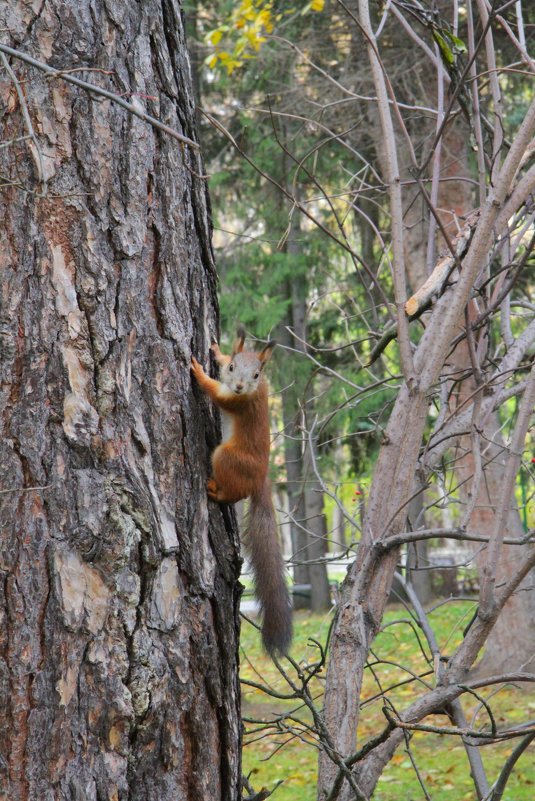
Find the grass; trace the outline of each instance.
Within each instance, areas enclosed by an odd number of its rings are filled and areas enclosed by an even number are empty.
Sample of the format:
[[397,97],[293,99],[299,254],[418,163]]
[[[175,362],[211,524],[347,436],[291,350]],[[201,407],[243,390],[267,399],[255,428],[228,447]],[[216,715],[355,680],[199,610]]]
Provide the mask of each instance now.
[[[300,738],[272,729],[267,733],[257,721],[273,721],[277,716],[295,709],[297,702],[274,698],[258,688],[243,686],[243,716],[247,720],[242,769],[256,791],[262,787],[272,788],[278,780],[284,780],[271,797],[276,801],[316,801],[317,750],[313,738],[303,728],[311,722],[310,714],[300,708],[293,717],[302,721]],[[410,743],[410,755],[405,747],[400,747],[383,773],[374,796],[374,801],[421,801],[426,797],[418,781],[411,759],[415,762],[431,801],[471,801],[476,797],[464,748],[461,739],[438,734],[414,733]],[[363,690],[363,703],[358,733],[360,745],[381,731],[386,723],[382,710],[384,697],[376,697],[381,686],[394,708],[401,710],[426,688],[415,681],[387,690],[411,675],[401,668],[401,663],[413,673],[422,674],[430,669],[422,648],[427,649],[405,610],[397,608],[387,611],[383,629],[373,645],[372,667],[367,670]],[[270,659],[262,652],[258,632],[250,623],[242,624],[242,679],[267,686],[276,693],[289,694],[290,689]],[[479,692],[490,703],[499,728],[535,719],[535,693],[524,685]],[[444,654],[451,653],[462,637],[462,630],[470,618],[474,605],[469,602],[444,604],[431,614],[430,619]],[[310,645],[310,638],[325,642],[331,617],[299,613],[295,617],[295,636],[292,657],[301,663],[317,660],[317,649]],[[531,801],[535,796],[535,768],[532,744],[517,764],[502,801]],[[485,746],[481,750],[489,781],[495,780],[503,763],[519,740],[512,740],[503,743]],[[484,706],[474,696],[463,696],[463,708],[470,726],[488,729],[488,717]],[[323,679],[319,677],[312,686],[317,705],[321,707]],[[443,715],[424,721],[439,726],[451,725]],[[433,683],[433,675],[428,675],[424,680]]]

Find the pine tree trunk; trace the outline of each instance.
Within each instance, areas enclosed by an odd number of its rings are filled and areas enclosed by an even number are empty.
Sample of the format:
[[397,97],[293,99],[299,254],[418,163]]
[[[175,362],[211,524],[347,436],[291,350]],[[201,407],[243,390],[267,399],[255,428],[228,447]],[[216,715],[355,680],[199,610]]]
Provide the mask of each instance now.
[[[234,520],[206,500],[205,483],[209,450],[216,436],[216,422],[190,377],[191,352],[206,364],[210,335],[216,331],[217,306],[206,189],[199,155],[110,102],[11,59],[20,87],[3,72],[1,140],[29,135],[23,112],[27,110],[36,136],[0,150],[2,182],[0,217],[4,222],[0,254],[0,394],[0,616],[0,800],[8,801],[157,801],[237,799],[239,773],[239,693],[237,681],[238,550]],[[122,96],[194,140],[191,84],[180,7],[176,0],[143,2],[51,0],[45,4],[11,3],[0,10],[3,41],[60,70],[84,69],[76,75]]]

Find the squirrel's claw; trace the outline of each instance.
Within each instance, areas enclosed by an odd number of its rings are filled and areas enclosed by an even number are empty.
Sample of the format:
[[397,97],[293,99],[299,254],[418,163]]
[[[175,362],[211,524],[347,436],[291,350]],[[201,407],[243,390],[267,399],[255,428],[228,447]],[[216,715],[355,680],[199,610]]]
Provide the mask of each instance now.
[[231,357],[222,353],[217,342],[213,342],[210,349],[216,361],[220,366],[224,366],[230,363]]
[[203,367],[201,365],[196,359],[196,358],[192,356],[191,359],[191,369],[192,373],[196,376],[203,375],[204,373]]

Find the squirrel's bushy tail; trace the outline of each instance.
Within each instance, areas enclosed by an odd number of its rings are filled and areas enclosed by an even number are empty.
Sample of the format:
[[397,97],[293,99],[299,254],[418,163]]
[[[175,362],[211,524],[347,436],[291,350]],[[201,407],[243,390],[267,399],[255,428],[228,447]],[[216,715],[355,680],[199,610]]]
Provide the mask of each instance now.
[[262,617],[262,637],[264,646],[270,655],[287,654],[292,638],[292,620],[291,601],[284,577],[285,569],[277,532],[276,520],[271,495],[271,483],[267,478],[260,490],[251,496],[247,527],[244,534],[244,542],[252,564],[254,574],[256,595],[260,605]]

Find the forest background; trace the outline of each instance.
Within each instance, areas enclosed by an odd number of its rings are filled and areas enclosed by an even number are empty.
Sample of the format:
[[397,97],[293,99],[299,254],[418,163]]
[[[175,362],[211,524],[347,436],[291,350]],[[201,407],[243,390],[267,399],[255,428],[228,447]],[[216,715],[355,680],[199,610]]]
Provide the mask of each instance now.
[[[193,801],[279,798],[323,801],[400,798],[527,799],[532,796],[535,662],[535,573],[533,411],[535,400],[533,269],[535,165],[534,9],[524,0],[421,0],[203,3],[174,0],[18,0],[0,4],[0,220],[0,623],[0,801]],[[259,651],[255,616],[240,622],[251,588],[241,598],[239,538],[234,510],[206,498],[210,454],[221,436],[220,418],[191,378],[192,355],[212,371],[211,341],[217,335],[228,348],[238,321],[247,327],[250,342],[279,341],[270,375],[273,442],[272,477],[295,608],[296,638],[289,657],[271,662]],[[243,756],[240,712],[247,727]]]
[[[315,640],[325,642],[330,608],[358,542],[381,438],[404,371],[388,310],[396,299],[396,281],[390,270],[395,223],[388,186],[388,146],[369,54],[362,6],[355,3],[245,3],[189,4],[194,81],[200,102],[199,120],[213,205],[223,336],[230,339],[237,322],[244,322],[254,338],[276,338],[281,346],[272,373],[276,497],[288,560],[292,568],[297,608],[308,607],[323,615],[299,618],[312,639],[295,659],[309,661]],[[460,253],[504,149],[533,95],[533,11],[518,3],[390,3],[371,6],[370,20],[391,106],[402,190],[400,194],[407,295],[417,293],[411,313],[425,324],[421,310],[444,285],[444,260]],[[401,633],[407,623],[437,632],[427,643],[439,653],[438,638],[451,646],[472,614],[480,582],[481,550],[463,541],[466,530],[489,531],[501,471],[491,471],[498,454],[487,443],[476,457],[472,440],[459,440],[410,500],[409,526],[426,530],[425,538],[406,546],[390,601],[408,605],[380,629],[395,627],[397,644],[416,655],[419,641]],[[250,729],[244,762],[269,786],[287,774],[277,797],[313,799],[315,740],[308,721],[295,723],[283,705],[288,686],[279,676],[279,706],[272,698],[276,679],[262,661],[250,672],[248,652],[241,670],[249,689],[245,711]],[[533,325],[531,216],[516,242],[525,265],[515,283],[519,296],[505,301],[485,333],[475,327],[477,357],[457,356],[442,378],[439,402],[426,421],[431,442],[451,401],[462,406],[473,367],[480,385],[497,354]],[[382,777],[378,798],[420,797],[447,798],[452,790],[472,798],[468,773],[472,770],[478,798],[500,797],[485,772],[496,775],[513,748],[487,748],[483,762],[467,749],[469,771],[458,758],[437,769],[430,733],[414,757],[409,743]],[[534,642],[521,649],[510,620],[491,634],[478,672],[483,675],[530,665]],[[401,700],[383,684],[410,686],[417,665],[397,662],[377,645],[364,698],[394,707]],[[528,433],[515,483],[516,531],[521,538],[532,536],[535,520],[532,439]],[[498,277],[508,259],[500,242],[501,256],[491,254],[467,319],[489,314],[496,306]],[[518,413],[518,397],[512,396],[499,408],[491,438],[502,450]],[[529,768],[510,786],[511,798],[529,797],[535,776]],[[502,682],[496,714],[502,716],[515,686]],[[442,260],[442,276],[418,297],[418,292]],[[432,612],[433,624],[422,624],[420,603]],[[472,725],[486,702],[474,699]],[[456,530],[455,539],[432,539],[433,529],[440,535]],[[450,719],[468,727],[459,707]],[[452,617],[439,615],[449,597]],[[362,723],[364,735],[381,724]],[[410,337],[415,344],[420,336],[412,326]],[[267,675],[263,689],[257,676]]]

